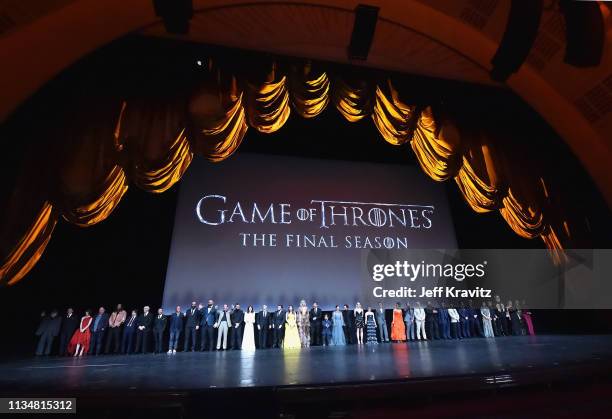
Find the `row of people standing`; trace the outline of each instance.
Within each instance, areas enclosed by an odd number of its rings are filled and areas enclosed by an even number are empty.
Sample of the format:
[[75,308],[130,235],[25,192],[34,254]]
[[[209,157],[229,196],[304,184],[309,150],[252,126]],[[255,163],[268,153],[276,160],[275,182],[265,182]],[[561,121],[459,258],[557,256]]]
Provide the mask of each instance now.
[[220,309],[209,299],[207,305],[194,303],[183,313],[179,305],[173,314],[166,317],[161,307],[154,316],[146,305],[140,315],[135,309],[128,315],[120,303],[109,316],[103,306],[94,317],[89,310],[79,321],[70,307],[63,320],[55,310],[48,316],[44,315],[36,334],[40,336],[36,355],[49,355],[54,337],[60,335],[59,354],[81,356],[85,354],[148,352],[152,334],[154,342],[154,353],[164,352],[165,333],[169,334],[167,353],[174,354],[182,337],[184,351],[234,349],[249,349],[273,347],[295,348],[317,345],[374,344],[380,342],[426,339],[445,339],[478,336],[489,337],[510,334],[533,334],[531,314],[510,302],[505,306],[498,301],[494,307],[491,301],[479,310],[472,309],[470,303],[458,308],[436,307],[429,303],[424,309],[418,302],[413,309],[408,303],[404,311],[399,302],[392,313],[391,334],[387,325],[386,312],[381,302],[376,310],[369,307],[365,309],[358,302],[353,310],[346,303],[341,310],[338,305],[332,313],[323,313],[316,302],[309,309],[303,299],[295,311],[291,305],[286,310],[280,304],[273,313],[264,304],[257,314],[250,305],[244,313],[239,304]]
[[447,307],[444,302],[438,307],[429,302],[424,308],[418,301],[413,309],[408,302],[403,310],[400,303],[396,303],[393,313],[393,319],[391,329],[391,340],[396,341],[419,340],[434,339],[458,339],[474,337],[492,337],[499,336],[535,334],[532,319],[531,311],[521,309],[518,301],[510,301],[504,306],[497,295],[495,303],[493,301],[483,302],[479,309],[473,308],[471,301],[466,304],[461,303],[456,307]]

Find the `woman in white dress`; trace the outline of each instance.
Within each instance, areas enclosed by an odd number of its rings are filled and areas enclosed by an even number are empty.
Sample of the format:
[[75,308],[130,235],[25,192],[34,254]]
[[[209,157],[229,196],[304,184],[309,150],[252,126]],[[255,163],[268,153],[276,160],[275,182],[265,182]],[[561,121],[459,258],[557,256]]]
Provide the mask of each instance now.
[[249,305],[245,314],[244,317],[245,326],[242,343],[242,350],[246,350],[253,351],[256,349],[254,332],[255,314],[253,306]]

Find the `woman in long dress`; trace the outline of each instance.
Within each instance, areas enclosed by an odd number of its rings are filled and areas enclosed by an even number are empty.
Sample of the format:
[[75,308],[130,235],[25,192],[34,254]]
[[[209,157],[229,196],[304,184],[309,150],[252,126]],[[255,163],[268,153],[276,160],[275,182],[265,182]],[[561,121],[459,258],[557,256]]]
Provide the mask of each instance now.
[[297,314],[297,321],[300,339],[302,347],[310,347],[310,328],[309,311],[305,301],[301,299]]
[[344,321],[343,315],[340,309],[339,305],[336,305],[335,310],[332,315],[332,338],[331,345],[346,345],[344,331],[343,327],[345,326]]
[[532,312],[529,311],[526,307],[525,300],[523,300],[522,306],[523,310],[522,313],[522,317],[525,323],[527,329],[527,333],[532,336],[535,335],[534,326],[533,328]]
[[365,314],[366,332],[366,344],[378,344],[377,336],[376,332],[377,326],[374,313],[369,306]]
[[364,311],[360,303],[361,302],[357,302],[356,307],[354,310],[355,325],[357,338],[357,344],[363,344],[363,333],[365,325]]
[[403,313],[401,308],[400,303],[396,303],[393,311],[393,315],[391,327],[391,340],[397,342],[406,341],[406,331],[403,317]]
[[492,320],[491,313],[485,302],[483,302],[480,310],[482,317],[484,333],[484,336],[488,338],[489,337],[494,337],[494,335],[492,325]]
[[87,354],[89,351],[90,335],[91,337],[90,327],[92,323],[92,319],[90,310],[86,310],[85,315],[81,319],[79,327],[75,332],[72,337],[69,343],[68,348],[68,352],[76,356],[83,356],[83,354]]
[[289,305],[286,315],[285,324],[285,334],[283,344],[283,348],[288,349],[293,349],[300,348],[301,346],[300,338],[296,318],[296,313],[295,313],[292,305]]
[[506,307],[507,309],[507,316],[509,320],[511,333],[515,336],[521,335],[520,321],[520,317],[517,308],[513,306],[512,300],[509,300]]
[[255,314],[253,306],[249,305],[246,312],[244,316],[244,321],[245,325],[242,343],[242,350],[248,350],[252,351],[256,350],[254,332]]

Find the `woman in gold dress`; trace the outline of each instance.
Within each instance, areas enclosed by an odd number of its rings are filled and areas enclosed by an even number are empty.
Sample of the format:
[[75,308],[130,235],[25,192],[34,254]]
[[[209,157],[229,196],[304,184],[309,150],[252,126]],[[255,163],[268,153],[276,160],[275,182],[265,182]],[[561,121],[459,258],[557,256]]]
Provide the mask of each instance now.
[[310,328],[309,311],[305,301],[301,299],[297,314],[297,321],[300,339],[302,347],[306,348],[310,346]]
[[283,344],[283,348],[287,349],[291,349],[300,348],[301,344],[298,329],[296,318],[296,315],[293,309],[293,306],[289,305],[286,315],[285,328],[285,334]]

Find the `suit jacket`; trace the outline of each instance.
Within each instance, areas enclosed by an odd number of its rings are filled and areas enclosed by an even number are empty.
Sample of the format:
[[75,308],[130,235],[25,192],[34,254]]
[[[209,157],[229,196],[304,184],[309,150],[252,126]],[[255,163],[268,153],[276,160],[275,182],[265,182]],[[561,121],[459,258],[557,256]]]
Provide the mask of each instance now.
[[[108,327],[109,323],[109,315],[106,313],[101,314],[103,315],[98,314],[92,317],[91,330],[92,332],[97,331],[103,331]],[[97,330],[94,330],[97,318],[100,317]]]
[[353,310],[342,310],[342,312],[344,324],[347,328],[351,329],[355,327],[354,323],[354,321],[355,323]]
[[232,319],[232,325],[235,326],[238,322],[238,326],[239,328],[242,324],[244,320],[244,312],[240,309],[236,309],[231,313]]
[[138,316],[136,322],[138,327],[139,326],[144,326],[146,330],[151,328],[153,324],[153,319],[154,315],[153,314],[149,312],[145,317],[144,313]]
[[211,306],[210,311],[209,311],[208,307],[204,307],[201,313],[201,318],[200,325],[203,326],[212,326],[215,324],[217,315],[217,311],[214,306],[212,308]]
[[223,314],[225,313],[226,317],[226,322],[227,320],[228,327],[232,327],[232,316],[229,310],[226,312],[222,311],[224,310],[221,310],[217,311],[217,316],[216,323],[218,326],[221,322]]
[[156,331],[164,331],[166,327],[167,321],[167,317],[163,314],[160,319],[159,316],[160,315],[156,315],[154,319],[153,328]]
[[54,337],[58,335],[60,330],[61,322],[61,317],[57,316],[54,319],[49,316],[45,316],[42,320],[36,332],[36,335],[50,334]]
[[126,319],[125,323],[124,324],[124,334],[128,334],[133,333],[136,329],[139,320],[139,316],[135,317],[130,326],[130,322],[133,316],[129,315]]
[[309,321],[312,323],[316,323],[321,324],[323,316],[322,310],[318,307],[316,313],[314,308],[310,310],[309,317]]
[[286,314],[284,310],[280,310],[282,311],[275,311],[272,316],[274,317],[272,319],[274,327],[278,328],[278,327],[282,326],[285,322],[285,318]]
[[61,333],[63,334],[71,337],[79,326],[79,320],[75,314],[74,313],[69,317],[65,316],[62,320],[61,327]]
[[439,322],[443,323],[447,323],[451,320],[450,319],[449,313],[447,308],[440,308],[439,311]]
[[193,309],[193,313],[192,314],[192,309],[191,307],[186,311],[185,316],[185,327],[190,328],[194,328],[198,325],[200,324],[200,318],[201,314],[199,310],[197,308]]
[[266,315],[264,316],[263,310],[256,314],[256,324],[262,329],[268,328],[271,325],[272,321],[272,314],[270,311],[266,311]]
[[380,308],[376,310],[376,321],[378,325],[385,324],[386,324],[386,319],[385,314],[386,310],[383,308],[381,313]]
[[183,313],[176,313],[176,312],[170,316],[170,321],[169,330],[174,331],[178,331],[182,330],[184,317]]

